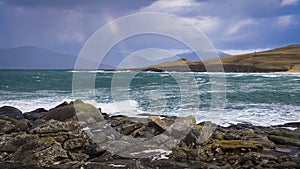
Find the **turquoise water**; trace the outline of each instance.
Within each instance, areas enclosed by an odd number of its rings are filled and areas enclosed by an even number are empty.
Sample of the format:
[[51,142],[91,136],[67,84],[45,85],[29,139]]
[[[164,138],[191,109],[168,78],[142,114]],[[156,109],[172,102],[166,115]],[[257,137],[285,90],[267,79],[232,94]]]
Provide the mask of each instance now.
[[72,83],[74,86],[73,74],[81,72],[63,71],[35,71],[13,70],[2,70],[0,73],[0,106],[8,105],[17,107],[24,112],[33,110],[40,107],[48,109],[60,103],[65,100],[70,101],[78,98],[102,108],[103,111],[112,114],[125,114],[135,116],[145,113],[153,114],[176,115],[176,116],[195,115],[198,121],[210,119],[208,112],[210,111],[213,94],[220,93],[227,98],[220,98],[226,103],[222,114],[218,114],[216,122],[222,125],[226,125],[231,123],[246,122],[258,125],[272,125],[295,121],[300,121],[300,74],[257,74],[235,73],[225,73],[226,83],[222,84],[221,90],[212,90],[212,84],[219,83],[211,80],[209,74],[205,73],[167,73],[141,72],[137,73],[129,72],[108,72],[98,71],[84,72],[81,76],[95,75],[95,87],[91,89],[85,89],[72,91]]

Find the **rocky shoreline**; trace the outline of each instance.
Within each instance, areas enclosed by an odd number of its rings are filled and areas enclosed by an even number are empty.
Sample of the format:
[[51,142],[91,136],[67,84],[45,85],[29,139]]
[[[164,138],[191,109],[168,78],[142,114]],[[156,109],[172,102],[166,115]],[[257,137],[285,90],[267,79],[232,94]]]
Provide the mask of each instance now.
[[227,127],[218,126],[209,122],[196,123],[193,116],[180,118],[176,117],[158,116],[129,117],[122,115],[112,116],[89,104],[78,100],[69,103],[65,102],[49,110],[41,108],[30,112],[22,112],[16,108],[7,106],[0,107],[0,169],[20,168],[24,169],[59,168],[99,169],[104,168],[135,168],[139,169],[150,168],[256,168],[300,168],[300,122],[289,123],[277,126],[264,127],[247,124],[238,124]]

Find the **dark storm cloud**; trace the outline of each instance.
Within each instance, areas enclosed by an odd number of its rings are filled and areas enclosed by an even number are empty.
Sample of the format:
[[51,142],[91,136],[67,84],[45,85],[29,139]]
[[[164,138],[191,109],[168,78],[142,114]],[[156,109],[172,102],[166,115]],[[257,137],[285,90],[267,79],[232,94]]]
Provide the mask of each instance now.
[[23,7],[38,8],[42,7],[49,8],[53,7],[54,8],[65,8],[63,9],[70,8],[75,8],[79,7],[87,9],[89,11],[96,10],[100,7],[105,8],[113,8],[121,10],[132,10],[137,8],[151,4],[154,0],[146,0],[148,1],[140,0],[131,0],[127,1],[123,0],[6,0],[5,3],[10,5],[13,6]]

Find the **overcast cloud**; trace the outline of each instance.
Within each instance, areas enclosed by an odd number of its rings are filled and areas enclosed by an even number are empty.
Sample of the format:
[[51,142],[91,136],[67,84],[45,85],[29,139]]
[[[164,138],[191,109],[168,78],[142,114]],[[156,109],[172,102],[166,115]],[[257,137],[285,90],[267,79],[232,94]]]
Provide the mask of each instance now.
[[[183,18],[204,32],[218,49],[229,51],[248,51],[252,49],[262,49],[278,47],[294,43],[300,43],[299,36],[300,25],[299,21],[300,17],[300,6],[298,0],[221,0],[159,0],[155,1],[143,0],[131,0],[127,1],[109,0],[104,1],[92,0],[87,1],[83,0],[28,0],[24,1],[20,0],[0,0],[0,48],[6,48],[22,46],[37,46],[76,55],[78,53],[85,42],[93,33],[110,20],[129,14],[140,12],[164,12],[176,15]],[[128,50],[132,48],[142,48],[143,44],[139,40],[138,44],[133,42],[127,44]],[[161,47],[166,49],[171,48],[162,43]],[[173,50],[178,47],[175,45]]]

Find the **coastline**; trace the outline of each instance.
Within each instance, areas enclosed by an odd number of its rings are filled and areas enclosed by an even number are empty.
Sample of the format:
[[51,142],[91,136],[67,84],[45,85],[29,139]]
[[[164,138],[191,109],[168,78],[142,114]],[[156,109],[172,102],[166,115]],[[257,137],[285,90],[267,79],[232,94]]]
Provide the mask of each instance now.
[[[296,122],[266,127],[243,123],[223,127],[209,122],[202,122],[197,124],[193,116],[179,118],[174,116],[160,116],[128,117],[124,115],[112,116],[89,104],[78,100],[70,103],[65,102],[49,110],[41,108],[33,111],[23,113],[14,107],[0,107],[1,132],[0,143],[0,168],[43,168],[47,167],[56,168],[153,168],[157,167],[164,168],[252,168],[297,168],[300,164],[300,122]],[[191,127],[187,129],[180,128],[185,125],[175,125],[177,120]],[[154,148],[152,142],[146,141],[154,138],[161,138],[154,143],[158,143]],[[129,144],[137,140],[143,141],[135,145],[131,148]],[[151,149],[137,149],[133,151],[139,144]],[[170,146],[170,137],[177,143]],[[179,138],[176,134],[184,132]],[[203,140],[206,133],[210,136]],[[101,131],[99,136],[95,131]],[[109,129],[105,129],[107,124]]]

